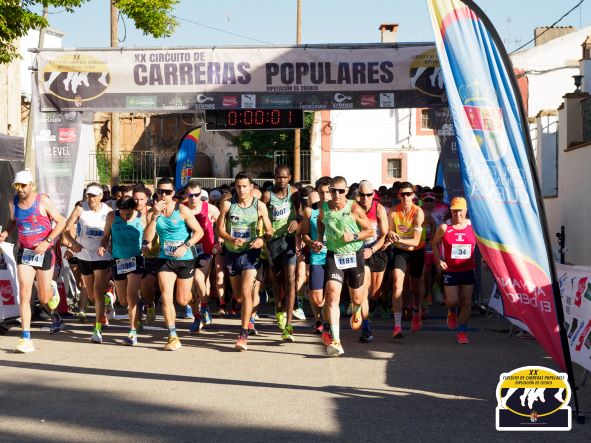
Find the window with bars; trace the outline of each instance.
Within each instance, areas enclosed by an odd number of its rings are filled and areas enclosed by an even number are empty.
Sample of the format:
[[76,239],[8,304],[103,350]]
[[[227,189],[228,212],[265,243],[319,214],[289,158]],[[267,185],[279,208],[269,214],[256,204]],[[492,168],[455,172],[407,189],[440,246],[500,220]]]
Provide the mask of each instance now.
[[400,159],[388,159],[387,162],[387,175],[389,179],[398,179],[402,177],[402,160]]
[[424,130],[432,130],[432,124],[429,117],[429,111],[428,109],[424,109],[422,110],[421,111],[421,129]]

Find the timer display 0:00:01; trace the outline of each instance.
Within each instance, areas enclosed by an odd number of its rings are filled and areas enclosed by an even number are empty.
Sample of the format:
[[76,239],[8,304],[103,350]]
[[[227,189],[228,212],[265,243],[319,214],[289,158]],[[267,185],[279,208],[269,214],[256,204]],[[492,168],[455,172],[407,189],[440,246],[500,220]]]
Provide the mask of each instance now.
[[207,130],[257,129],[294,129],[303,127],[303,110],[282,110],[276,109],[268,110],[254,109],[252,110],[207,110],[206,114]]

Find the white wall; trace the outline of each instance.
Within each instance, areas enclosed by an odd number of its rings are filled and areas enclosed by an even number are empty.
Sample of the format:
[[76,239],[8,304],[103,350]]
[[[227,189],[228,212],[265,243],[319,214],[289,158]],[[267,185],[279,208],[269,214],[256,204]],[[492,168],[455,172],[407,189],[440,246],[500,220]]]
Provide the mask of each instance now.
[[[34,64],[35,54],[27,50],[30,48],[37,48],[39,41],[39,30],[30,30],[27,34],[20,39],[20,55],[23,57],[20,63],[21,91],[23,95],[30,97],[31,93],[31,71],[28,69]],[[61,48],[63,33],[49,29],[47,29],[45,35],[44,44],[44,48]]]

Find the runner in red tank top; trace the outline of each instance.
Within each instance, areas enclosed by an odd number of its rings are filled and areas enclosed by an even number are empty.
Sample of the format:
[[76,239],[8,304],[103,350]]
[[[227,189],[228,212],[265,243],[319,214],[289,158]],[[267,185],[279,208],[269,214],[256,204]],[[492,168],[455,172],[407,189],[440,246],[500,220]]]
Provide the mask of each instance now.
[[[472,293],[475,280],[475,266],[474,254],[476,243],[476,237],[471,225],[470,220],[466,218],[467,207],[466,200],[461,197],[455,197],[451,203],[452,220],[450,225],[444,223],[438,229],[432,241],[433,250],[435,263],[440,267],[443,273],[444,285],[448,310],[447,324],[450,329],[456,329],[457,324],[455,310],[460,304],[459,324],[457,338],[458,343],[463,344],[470,343],[466,334],[467,325],[470,317]],[[443,248],[443,257],[440,253],[441,244]]]
[[18,226],[18,237],[20,245],[16,255],[17,273],[19,283],[20,311],[22,334],[14,352],[23,353],[35,351],[30,335],[31,308],[30,303],[33,282],[37,278],[38,286],[38,297],[41,304],[52,312],[52,322],[51,333],[59,332],[63,326],[62,318],[54,311],[60,302],[56,284],[52,280],[55,257],[52,249],[55,241],[65,226],[66,220],[56,209],[46,194],[37,194],[34,190],[32,173],[27,169],[16,173],[13,183],[16,192],[14,202],[9,202],[10,214],[10,219],[5,231],[0,234],[0,243],[4,242],[13,230]]
[[190,211],[194,214],[204,233],[200,241],[194,246],[195,266],[194,282],[198,298],[192,306],[194,315],[194,321],[190,328],[190,333],[196,333],[205,326],[211,324],[212,320],[208,307],[207,301],[210,291],[209,273],[212,260],[212,251],[215,240],[213,223],[215,223],[219,215],[219,211],[216,207],[201,199],[205,194],[200,185],[196,180],[190,180],[186,188],[188,200],[186,204]]

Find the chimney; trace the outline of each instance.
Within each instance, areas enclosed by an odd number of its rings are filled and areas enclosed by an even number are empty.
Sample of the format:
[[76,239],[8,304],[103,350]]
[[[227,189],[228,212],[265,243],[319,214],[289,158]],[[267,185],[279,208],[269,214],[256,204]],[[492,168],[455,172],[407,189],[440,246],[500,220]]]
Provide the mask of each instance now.
[[572,26],[566,26],[562,27],[536,27],[534,30],[534,47],[548,42],[556,38],[566,35],[575,31],[575,28]]
[[579,61],[579,74],[583,76],[582,92],[591,93],[591,35],[589,35],[581,45],[582,49],[582,57]]
[[397,38],[398,24],[381,24],[379,28],[381,35],[381,43],[397,43]]

